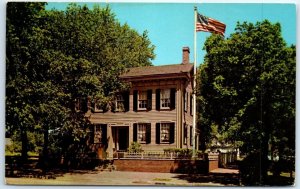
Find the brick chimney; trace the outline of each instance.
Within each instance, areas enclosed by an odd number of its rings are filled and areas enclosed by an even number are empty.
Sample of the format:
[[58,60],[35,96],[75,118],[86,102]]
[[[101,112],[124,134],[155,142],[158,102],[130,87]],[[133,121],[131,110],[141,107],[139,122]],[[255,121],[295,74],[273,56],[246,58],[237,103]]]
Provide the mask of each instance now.
[[183,47],[182,52],[183,50],[183,55],[182,64],[186,64],[191,63],[189,61],[189,57],[190,51],[189,47]]

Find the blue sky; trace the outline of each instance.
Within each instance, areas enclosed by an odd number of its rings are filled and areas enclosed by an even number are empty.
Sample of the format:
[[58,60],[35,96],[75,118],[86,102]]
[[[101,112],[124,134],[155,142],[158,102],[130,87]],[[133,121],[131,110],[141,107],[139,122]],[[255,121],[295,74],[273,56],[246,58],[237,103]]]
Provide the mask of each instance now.
[[[283,37],[288,44],[296,44],[296,8],[294,4],[263,4],[237,3],[233,4],[225,3],[203,3],[199,4],[191,3],[108,3],[116,17],[122,24],[126,23],[132,28],[136,30],[140,33],[147,30],[151,42],[156,46],[155,51],[156,57],[153,61],[154,65],[176,64],[182,62],[182,47],[189,46],[191,51],[190,58],[192,63],[194,59],[194,10],[194,6],[197,6],[198,12],[204,15],[220,21],[226,24],[226,28],[225,37],[229,37],[234,31],[237,21],[243,22],[245,21],[255,23],[267,19],[274,23],[278,22],[281,24]],[[197,59],[198,65],[203,62],[203,58],[206,52],[202,50],[206,38],[212,34],[205,32],[197,32]],[[68,3],[59,3],[49,2],[46,9],[53,9],[64,10]],[[96,3],[88,3],[88,5],[91,9]],[[104,7],[107,3],[97,3]],[[78,3],[81,5],[85,3]]]

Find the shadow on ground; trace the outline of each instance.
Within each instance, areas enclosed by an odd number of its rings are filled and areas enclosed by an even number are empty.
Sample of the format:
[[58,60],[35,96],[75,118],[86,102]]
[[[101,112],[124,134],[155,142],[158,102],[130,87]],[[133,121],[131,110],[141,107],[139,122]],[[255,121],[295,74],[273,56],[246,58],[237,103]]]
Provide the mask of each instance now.
[[240,184],[240,182],[239,175],[235,174],[207,174],[209,175],[201,174],[190,174],[186,175],[186,174],[184,175],[180,175],[176,176],[176,178],[188,181],[190,183],[217,183],[225,185],[228,185],[233,186],[231,185],[239,186]]

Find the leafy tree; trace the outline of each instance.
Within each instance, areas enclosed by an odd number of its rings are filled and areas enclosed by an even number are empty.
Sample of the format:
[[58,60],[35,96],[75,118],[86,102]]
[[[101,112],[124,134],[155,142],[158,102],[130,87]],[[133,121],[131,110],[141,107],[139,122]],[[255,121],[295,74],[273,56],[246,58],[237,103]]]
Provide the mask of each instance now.
[[[200,67],[199,80],[198,102],[200,107],[198,123],[207,136],[203,142],[209,143],[214,139],[222,143],[231,143],[235,147],[239,147],[245,155],[259,154],[256,156],[260,171],[260,176],[256,182],[262,184],[266,181],[268,166],[268,155],[278,149],[281,158],[287,155],[294,155],[295,143],[295,68],[296,64],[295,57],[295,46],[288,47],[281,36],[280,24],[273,24],[266,20],[255,24],[249,23],[238,23],[235,31],[227,40],[214,34],[205,41],[205,48],[207,52],[205,59],[205,63]],[[271,150],[268,148],[272,146]]]
[[[88,136],[89,121],[85,117],[86,109],[81,111],[75,111],[75,103],[79,98],[86,107],[88,101],[106,102],[112,99],[117,91],[126,89],[127,85],[123,83],[118,76],[128,68],[138,66],[151,65],[150,60],[154,58],[153,48],[145,32],[141,35],[127,25],[121,25],[115,18],[109,7],[102,8],[95,6],[91,11],[85,6],[81,7],[75,4],[70,4],[65,12],[54,10],[46,11],[43,3],[39,6],[35,3],[9,3],[7,8],[14,13],[8,14],[7,53],[7,93],[6,100],[7,108],[6,121],[7,129],[15,133],[22,131],[26,137],[29,131],[43,135],[43,144],[35,144],[43,147],[43,158],[47,158],[49,150],[58,153],[63,153],[67,156],[74,156],[74,153],[80,153],[77,149],[87,150],[86,143]],[[14,30],[22,16],[16,17],[14,11],[21,15],[29,12],[33,14],[31,24],[25,25],[28,31],[23,34],[27,42],[18,47],[20,34]],[[29,141],[21,138],[22,144],[22,153],[27,155]],[[35,7],[41,8],[36,12]]]
[[22,141],[22,156],[25,160],[27,157],[27,151],[33,149],[30,149],[28,138],[28,133],[34,132],[34,118],[31,112],[33,108],[29,105],[35,100],[29,94],[31,90],[28,86],[32,84],[28,77],[31,73],[28,67],[29,63],[33,58],[30,52],[30,38],[34,28],[39,24],[39,15],[44,9],[44,3],[15,3],[9,2],[7,5],[6,50],[6,133],[9,137],[14,134],[17,136],[18,140]]

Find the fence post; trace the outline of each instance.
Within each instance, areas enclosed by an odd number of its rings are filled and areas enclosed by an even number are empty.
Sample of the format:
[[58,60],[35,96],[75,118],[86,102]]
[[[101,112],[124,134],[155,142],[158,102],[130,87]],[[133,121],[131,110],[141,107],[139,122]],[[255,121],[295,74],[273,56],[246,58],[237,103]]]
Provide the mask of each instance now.
[[219,163],[219,153],[208,153],[208,172],[209,172],[215,169],[219,168],[218,161]]

